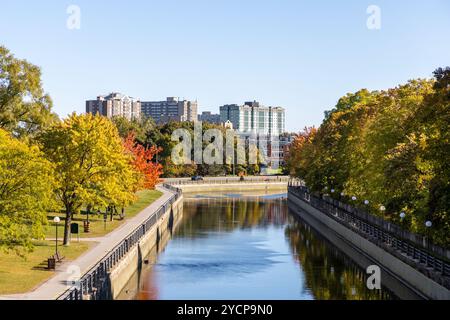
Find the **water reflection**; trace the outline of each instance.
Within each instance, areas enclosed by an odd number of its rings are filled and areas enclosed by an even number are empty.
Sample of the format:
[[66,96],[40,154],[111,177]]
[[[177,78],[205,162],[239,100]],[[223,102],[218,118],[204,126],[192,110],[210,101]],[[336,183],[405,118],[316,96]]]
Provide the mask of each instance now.
[[161,252],[153,265],[145,266],[142,271],[140,289],[135,299],[391,299],[396,297],[386,288],[370,291],[366,286],[366,275],[364,271],[332,245],[315,233],[310,227],[288,212],[285,195],[258,197],[226,197],[216,196],[212,198],[198,197],[185,200],[183,218],[165,249]]

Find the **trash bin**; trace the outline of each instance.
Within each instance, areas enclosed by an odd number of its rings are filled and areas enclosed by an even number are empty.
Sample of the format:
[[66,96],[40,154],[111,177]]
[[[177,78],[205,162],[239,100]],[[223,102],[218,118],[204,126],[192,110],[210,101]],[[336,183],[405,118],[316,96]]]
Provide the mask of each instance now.
[[90,222],[88,221],[84,221],[83,224],[84,229],[84,233],[89,233],[90,226]]
[[49,270],[53,270],[55,269],[56,261],[54,257],[50,257],[49,259],[48,257],[48,268]]

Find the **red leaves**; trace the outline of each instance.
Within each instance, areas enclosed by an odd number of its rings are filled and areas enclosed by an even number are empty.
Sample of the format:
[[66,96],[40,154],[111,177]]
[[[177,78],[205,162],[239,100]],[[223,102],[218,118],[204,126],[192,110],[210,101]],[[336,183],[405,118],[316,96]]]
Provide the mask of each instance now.
[[146,148],[142,145],[135,142],[135,133],[130,133],[126,138],[123,143],[125,148],[133,157],[132,165],[134,166],[136,170],[144,175],[144,179],[143,186],[146,189],[154,189],[159,180],[160,175],[163,173],[161,164],[152,161],[155,156],[163,150],[160,147],[152,146],[150,148]]

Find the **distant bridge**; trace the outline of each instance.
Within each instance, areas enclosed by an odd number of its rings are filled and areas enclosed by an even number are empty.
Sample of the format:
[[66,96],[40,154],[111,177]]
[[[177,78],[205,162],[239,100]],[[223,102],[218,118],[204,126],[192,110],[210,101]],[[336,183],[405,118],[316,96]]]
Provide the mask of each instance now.
[[181,188],[184,192],[203,192],[242,191],[276,191],[287,192],[287,187],[290,180],[289,176],[246,176],[242,178],[233,176],[229,177],[223,176],[225,177],[205,177],[201,180],[194,181],[189,178],[171,178],[163,179],[163,183]]

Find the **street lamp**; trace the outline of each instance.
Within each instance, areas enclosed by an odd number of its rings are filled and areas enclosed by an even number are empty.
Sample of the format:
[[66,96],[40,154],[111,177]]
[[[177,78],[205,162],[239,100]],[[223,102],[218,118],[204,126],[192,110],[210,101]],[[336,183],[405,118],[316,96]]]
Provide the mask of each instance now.
[[354,201],[358,200],[357,199],[357,197],[356,196],[352,196],[351,200],[352,199]]
[[405,212],[401,212],[400,214],[400,218],[403,219],[404,219],[406,215]]
[[369,203],[369,200],[365,200],[364,203],[366,205],[370,204]]
[[380,208],[379,208],[382,213],[383,217],[384,220],[385,218],[385,210],[386,210],[385,206],[381,205]]
[[429,228],[432,226],[432,222],[430,221],[426,221],[425,224],[426,227]]
[[331,189],[331,193],[334,193],[335,191],[335,189]]
[[58,225],[60,221],[60,218],[57,216],[55,216],[53,220],[55,224],[56,235],[55,242],[56,256],[58,256]]

